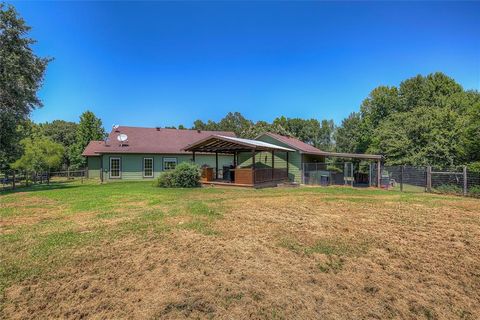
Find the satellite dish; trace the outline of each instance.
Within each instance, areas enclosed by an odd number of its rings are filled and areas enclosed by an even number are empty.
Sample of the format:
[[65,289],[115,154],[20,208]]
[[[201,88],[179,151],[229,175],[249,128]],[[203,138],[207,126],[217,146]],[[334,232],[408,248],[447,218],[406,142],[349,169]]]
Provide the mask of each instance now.
[[111,127],[115,130],[119,128],[119,125],[117,124],[115,124]]
[[120,134],[117,136],[117,140],[120,142],[124,142],[127,141],[128,137],[126,134]]

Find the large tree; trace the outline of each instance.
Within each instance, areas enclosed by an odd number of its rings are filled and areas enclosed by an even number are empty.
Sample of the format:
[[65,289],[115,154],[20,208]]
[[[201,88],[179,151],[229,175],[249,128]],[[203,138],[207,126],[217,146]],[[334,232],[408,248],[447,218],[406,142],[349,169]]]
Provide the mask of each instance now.
[[81,155],[83,151],[90,141],[95,140],[102,140],[107,136],[103,127],[101,119],[97,118],[93,112],[89,111],[85,111],[80,117],[80,121],[77,128],[76,137],[76,141],[73,147],[70,151],[70,155],[69,156],[71,163],[72,168],[79,168],[85,166],[85,159]]
[[329,150],[333,148],[333,135],[335,128],[333,120],[322,120],[321,122],[315,119],[287,118],[283,116],[275,119],[272,124],[272,127],[280,127],[285,129],[286,135],[290,135],[304,142],[312,145],[323,150]]
[[366,137],[368,130],[363,130],[364,123],[362,120],[361,113],[353,112],[346,118],[342,122],[341,126],[336,130],[335,135],[336,149],[341,152],[356,153],[363,153],[367,150],[368,146],[366,142],[369,139]]
[[462,87],[451,78],[441,73],[435,73],[425,76],[418,75],[402,82],[398,88],[381,86],[374,89],[362,103],[359,113],[355,113],[343,121],[336,134],[337,149],[341,151],[354,152],[372,152],[384,154],[388,164],[400,164],[450,166],[462,164],[479,160],[478,141],[480,127],[478,123],[478,106],[480,102],[480,95],[475,91],[464,91]]
[[36,41],[28,36],[30,29],[16,11],[13,6],[0,3],[0,167],[4,167],[14,160],[19,154],[18,142],[19,142],[18,126],[28,119],[30,113],[33,109],[43,106],[37,94],[42,84],[47,64],[52,59],[39,57],[33,53],[32,46]]
[[39,136],[43,136],[48,138],[57,143],[61,144],[66,150],[65,155],[63,160],[63,164],[65,167],[69,167],[71,162],[72,149],[76,143],[77,135],[78,123],[61,120],[56,120],[49,122],[41,123],[35,126],[35,135]]

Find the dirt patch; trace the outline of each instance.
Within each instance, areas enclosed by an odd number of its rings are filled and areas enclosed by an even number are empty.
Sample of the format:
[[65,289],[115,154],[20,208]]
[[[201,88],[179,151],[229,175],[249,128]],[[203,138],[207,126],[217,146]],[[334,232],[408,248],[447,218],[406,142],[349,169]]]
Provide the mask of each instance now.
[[[322,194],[286,194],[281,195],[255,197],[254,193],[230,199],[221,219],[211,222],[216,235],[206,235],[190,230],[175,229],[158,237],[127,237],[76,250],[67,264],[45,278],[30,279],[7,289],[4,310],[5,317],[14,319],[49,318],[79,319],[84,318],[176,319],[189,318],[250,319],[342,319],[375,318],[480,319],[480,229],[477,222],[480,215],[480,202],[466,200],[465,205],[452,205],[458,201],[437,202],[434,207],[426,203],[406,203],[384,195],[381,201],[330,201]],[[169,225],[189,222],[183,216],[172,216],[166,219]]]

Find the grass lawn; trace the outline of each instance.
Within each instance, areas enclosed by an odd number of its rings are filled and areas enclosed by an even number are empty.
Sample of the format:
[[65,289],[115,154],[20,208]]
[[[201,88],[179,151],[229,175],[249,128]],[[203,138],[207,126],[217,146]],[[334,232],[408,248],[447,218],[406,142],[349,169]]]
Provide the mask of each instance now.
[[302,319],[375,318],[480,319],[480,200],[450,196],[340,187],[254,190],[230,188],[161,189],[144,182],[123,182],[106,184],[73,182],[0,193],[0,318],[25,319],[67,318],[146,319],[212,318],[233,319]]

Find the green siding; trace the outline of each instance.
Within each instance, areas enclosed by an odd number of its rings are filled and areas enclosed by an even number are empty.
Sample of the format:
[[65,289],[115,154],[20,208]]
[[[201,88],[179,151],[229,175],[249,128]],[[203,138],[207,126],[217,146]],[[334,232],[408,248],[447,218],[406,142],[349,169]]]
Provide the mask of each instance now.
[[[153,155],[145,154],[105,154],[101,157],[103,164],[103,171],[104,181],[129,180],[151,180],[158,177],[163,170],[163,162],[164,158],[177,158],[177,164],[183,162],[192,161],[192,155],[184,154],[169,155],[163,154],[159,155],[157,154]],[[121,178],[110,178],[110,166],[109,162],[111,157],[120,158],[121,160]],[[153,158],[154,162],[154,177],[143,177],[143,158]],[[195,163],[201,165],[205,164],[215,168],[215,155],[196,155],[196,159]],[[230,165],[233,161],[233,156],[223,155],[219,155],[219,168],[221,168],[225,165]]]
[[[255,155],[255,164],[257,168],[263,168],[261,167],[270,168],[272,165],[272,152],[257,152]],[[274,154],[274,168],[287,168],[286,161],[286,152],[276,151]],[[252,156],[251,152],[243,152],[239,154],[239,166],[244,167],[250,167],[252,164]]]
[[[302,155],[297,151],[293,152],[289,152],[289,176],[290,180],[298,183],[302,183]],[[271,137],[266,135],[261,135],[257,140],[288,148],[292,148],[292,147],[275,139]]]
[[100,178],[101,162],[101,158],[98,156],[94,156],[96,157],[87,157],[87,161],[88,175],[89,178]]

